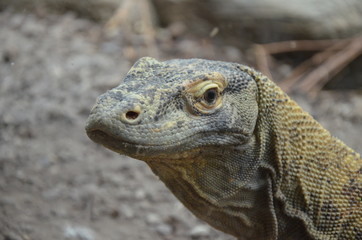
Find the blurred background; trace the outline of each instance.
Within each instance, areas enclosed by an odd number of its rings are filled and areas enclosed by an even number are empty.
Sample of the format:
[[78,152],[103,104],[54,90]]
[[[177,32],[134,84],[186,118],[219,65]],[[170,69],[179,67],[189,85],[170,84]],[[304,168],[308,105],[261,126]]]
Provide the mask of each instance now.
[[174,58],[201,58],[230,61],[250,65],[269,76],[330,131],[360,153],[362,149],[361,139],[362,127],[362,0],[332,0],[328,1],[310,0],[231,0],[227,1],[209,0],[20,0],[0,0],[0,240],[44,240],[53,239],[96,240],[175,239],[228,240],[232,238],[212,229],[189,213],[151,172],[144,163],[118,155],[90,141],[85,134],[84,125],[90,109],[98,95],[118,85],[134,62],[140,57],[150,56],[163,60]]

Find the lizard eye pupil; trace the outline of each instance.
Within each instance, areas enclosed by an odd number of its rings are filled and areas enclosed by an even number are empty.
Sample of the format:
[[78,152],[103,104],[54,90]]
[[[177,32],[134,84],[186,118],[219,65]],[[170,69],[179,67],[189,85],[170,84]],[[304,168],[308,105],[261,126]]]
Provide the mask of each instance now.
[[217,97],[218,94],[216,89],[214,88],[208,90],[204,93],[204,97],[205,101],[209,104],[212,104],[216,101]]

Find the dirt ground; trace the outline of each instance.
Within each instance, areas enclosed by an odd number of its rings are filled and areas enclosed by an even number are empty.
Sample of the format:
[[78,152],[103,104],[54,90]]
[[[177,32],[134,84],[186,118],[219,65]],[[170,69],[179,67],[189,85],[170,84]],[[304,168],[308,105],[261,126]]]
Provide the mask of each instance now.
[[[82,19],[78,19],[71,14],[59,15],[36,16],[29,13],[12,13],[0,11],[0,236],[0,240],[45,240],[54,239],[87,240],[107,239],[113,240],[158,239],[201,239],[229,240],[233,238],[212,229],[189,213],[151,172],[143,162],[120,156],[90,141],[85,134],[84,125],[90,109],[99,94],[117,85],[136,59],[144,55],[142,42],[137,35],[126,39],[123,32],[110,36],[105,35],[101,25]],[[362,92],[324,92],[313,101],[301,97],[297,100],[335,135],[361,153],[362,115]],[[164,29],[158,40],[160,59],[195,57],[245,62],[238,50],[229,46],[221,46],[204,39],[177,39]]]

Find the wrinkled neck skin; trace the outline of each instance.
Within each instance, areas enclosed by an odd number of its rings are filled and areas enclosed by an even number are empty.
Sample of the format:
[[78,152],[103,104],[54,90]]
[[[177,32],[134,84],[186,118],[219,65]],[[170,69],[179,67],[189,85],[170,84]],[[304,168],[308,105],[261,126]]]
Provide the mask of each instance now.
[[253,135],[248,142],[237,146],[224,147],[213,146],[209,148],[205,148],[203,152],[191,159],[187,159],[183,161],[151,161],[147,162],[153,171],[166,185],[181,202],[198,217],[207,222],[214,227],[229,234],[233,235],[241,239],[276,239],[277,229],[273,207],[273,203],[271,197],[271,181],[267,178],[267,174],[259,165],[262,156],[258,156],[259,150],[259,140]]
[[[259,102],[259,116],[253,133],[247,141],[241,143],[237,146],[216,146],[204,147],[201,153],[191,158],[177,161],[151,161],[147,162],[153,171],[183,204],[198,217],[218,229],[234,236],[241,240],[264,240],[311,239],[304,226],[303,220],[291,215],[285,211],[285,202],[280,197],[276,197],[278,176],[278,168],[281,163],[277,163],[278,156],[276,142],[278,138],[277,123],[274,118],[280,110],[263,102]],[[268,88],[259,87],[259,94],[275,95],[277,92],[282,100],[288,97],[281,91],[261,92],[265,89],[272,89],[277,87],[268,80]],[[283,107],[284,102],[279,102],[279,106]]]

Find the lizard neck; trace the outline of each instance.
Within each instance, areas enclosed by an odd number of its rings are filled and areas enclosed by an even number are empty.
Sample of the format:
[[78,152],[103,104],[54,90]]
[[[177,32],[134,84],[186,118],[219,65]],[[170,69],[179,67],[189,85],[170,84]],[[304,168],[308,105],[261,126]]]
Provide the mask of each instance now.
[[247,145],[242,147],[234,147],[218,149],[214,147],[207,150],[207,154],[199,156],[194,159],[181,162],[176,164],[165,161],[159,162],[148,162],[148,164],[154,172],[183,204],[198,217],[207,222],[214,227],[227,233],[246,240],[251,239],[276,239],[270,236],[276,236],[275,216],[272,210],[270,194],[271,190],[271,185],[262,169],[258,167],[257,160],[253,158],[257,153],[257,142],[255,137],[252,137]]
[[[301,167],[303,163],[299,161],[304,154],[304,150],[298,145],[303,145],[303,141],[313,141],[313,136],[307,140],[304,135],[303,140],[297,135],[301,125],[299,123],[306,120],[310,125],[310,127],[321,131],[321,133],[327,133],[310,115],[306,113],[277,86],[272,81],[261,75],[255,76],[259,91],[259,114],[255,132],[257,136],[260,156],[260,167],[264,169],[268,174],[271,183],[272,189],[270,196],[273,206],[278,233],[277,239],[311,239],[311,233],[307,228],[308,222],[304,219],[308,217],[304,212],[307,207],[307,202],[304,190],[300,184],[301,179],[303,176],[293,173]],[[299,146],[290,147],[295,144]],[[287,236],[282,234],[288,233]]]
[[[358,154],[334,137],[307,113],[303,110],[271,81],[265,78],[256,78],[259,91],[259,117],[256,128],[260,145],[260,151],[263,155],[261,165],[268,169],[272,180],[274,205],[278,221],[278,229],[285,233],[295,233],[295,229],[303,229],[295,235],[294,239],[337,239],[338,234],[349,236],[353,240],[358,234],[357,227],[361,218],[362,214],[350,215],[356,209],[360,209],[360,203],[354,200],[354,195],[358,195],[361,191],[359,190],[346,194],[346,190],[359,178],[362,160]],[[264,154],[270,152],[274,154]],[[294,226],[304,226],[299,228]]]

